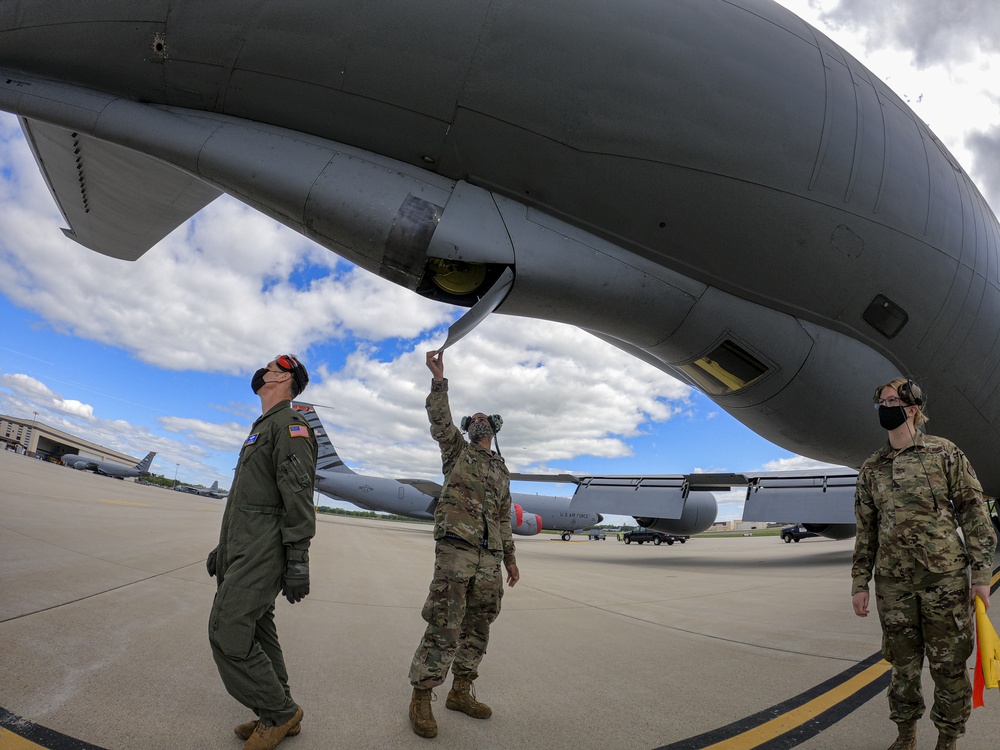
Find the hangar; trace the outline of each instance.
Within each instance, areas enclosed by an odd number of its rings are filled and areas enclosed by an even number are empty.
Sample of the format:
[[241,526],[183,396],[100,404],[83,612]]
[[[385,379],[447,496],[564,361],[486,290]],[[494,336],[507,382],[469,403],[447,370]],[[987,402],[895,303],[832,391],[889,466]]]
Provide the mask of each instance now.
[[0,414],[0,447],[43,460],[55,461],[64,454],[71,453],[106,461],[113,461],[130,465],[138,463],[139,459],[69,434],[33,419],[24,419]]

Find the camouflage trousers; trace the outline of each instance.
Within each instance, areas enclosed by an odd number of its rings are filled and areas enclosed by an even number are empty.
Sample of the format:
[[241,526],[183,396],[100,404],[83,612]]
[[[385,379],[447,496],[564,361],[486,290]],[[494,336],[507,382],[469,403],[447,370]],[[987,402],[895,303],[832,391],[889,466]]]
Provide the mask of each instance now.
[[432,688],[444,683],[450,667],[453,674],[475,678],[489,641],[490,627],[499,614],[503,592],[503,580],[501,571],[502,553],[472,546],[462,541],[445,538],[437,541],[434,576],[422,612],[427,628],[413,658],[409,673],[410,684],[424,688]]
[[922,716],[925,708],[921,686],[921,673],[925,654],[935,687],[931,718],[940,733],[952,737],[962,736],[971,711],[972,690],[966,663],[973,649],[973,608],[969,599],[970,587],[967,570],[944,573],[919,572],[912,580],[875,576],[875,590],[883,636],[882,654],[893,667],[888,695],[891,719],[897,723],[913,721]]

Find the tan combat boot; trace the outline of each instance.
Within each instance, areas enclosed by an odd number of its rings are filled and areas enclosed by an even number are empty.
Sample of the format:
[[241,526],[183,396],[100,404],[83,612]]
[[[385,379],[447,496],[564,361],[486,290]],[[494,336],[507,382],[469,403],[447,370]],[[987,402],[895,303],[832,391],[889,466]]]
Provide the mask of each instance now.
[[489,706],[476,700],[472,680],[466,676],[455,675],[452,688],[446,699],[446,705],[448,709],[460,711],[471,717],[478,719],[486,719],[492,717],[492,711]]
[[[245,741],[249,739],[258,725],[258,720],[247,721],[234,727],[234,732],[241,740]],[[301,722],[293,727],[286,733],[285,737],[292,737],[298,735],[301,730]]]
[[956,750],[957,746],[957,738],[955,737],[939,734],[938,740],[934,750]]
[[437,725],[432,712],[431,703],[433,699],[433,690],[414,687],[409,710],[409,716],[414,733],[421,737],[432,738],[437,735]]
[[303,717],[303,710],[299,707],[291,719],[280,725],[270,726],[258,721],[253,732],[243,745],[243,750],[273,750],[288,734],[292,728],[300,724]]
[[904,722],[898,724],[898,737],[887,750],[916,750],[916,721]]

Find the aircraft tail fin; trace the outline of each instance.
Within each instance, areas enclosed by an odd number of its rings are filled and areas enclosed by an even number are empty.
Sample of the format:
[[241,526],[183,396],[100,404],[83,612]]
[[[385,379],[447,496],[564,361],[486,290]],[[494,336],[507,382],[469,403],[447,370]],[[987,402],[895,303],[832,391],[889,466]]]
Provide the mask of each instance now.
[[341,473],[356,474],[343,461],[339,456],[323,425],[317,412],[311,405],[295,401],[292,406],[303,415],[313,432],[317,442],[317,471],[329,471]]
[[155,457],[156,453],[155,451],[150,451],[144,459],[137,464],[135,468],[141,471],[148,471],[154,457]]
[[215,480],[210,488],[211,491],[218,491],[219,487],[218,482],[218,480]]

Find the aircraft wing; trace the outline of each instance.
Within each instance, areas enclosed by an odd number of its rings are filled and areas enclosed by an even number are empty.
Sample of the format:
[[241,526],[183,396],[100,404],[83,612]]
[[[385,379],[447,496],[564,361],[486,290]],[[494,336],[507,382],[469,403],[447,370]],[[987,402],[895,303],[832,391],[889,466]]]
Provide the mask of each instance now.
[[147,155],[56,126],[20,117],[20,123],[41,172],[69,228],[62,230],[68,237],[93,250],[119,259],[135,260],[174,229],[220,195],[219,191],[179,169]]
[[583,479],[588,478],[584,475],[575,475],[566,473],[554,474],[535,474],[510,472],[510,479],[514,481],[543,482],[548,482],[564,484],[566,483],[579,484]]
[[847,468],[809,471],[624,476],[580,476],[568,474],[511,474],[511,478],[521,481],[571,482],[578,485],[569,507],[573,510],[666,519],[680,518],[689,494],[693,492],[746,490],[743,521],[796,522],[811,524],[854,524],[854,495],[857,472]]
[[795,521],[808,524],[855,524],[854,500],[857,472],[850,469],[842,469],[823,472],[780,472],[748,474],[750,482],[743,514],[744,521]]
[[443,488],[441,484],[428,480],[401,478],[396,480],[401,483],[409,485],[414,487],[420,491],[436,499],[439,497]]

